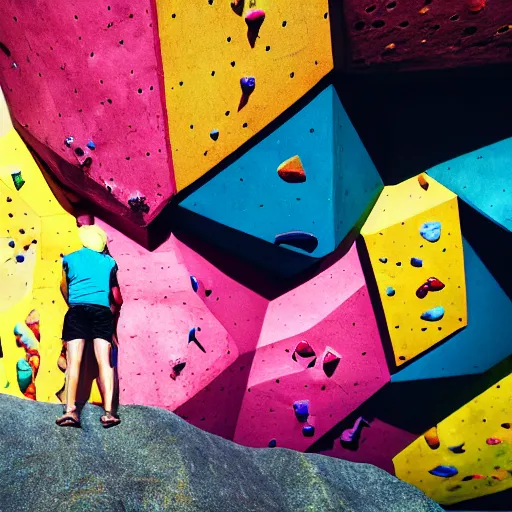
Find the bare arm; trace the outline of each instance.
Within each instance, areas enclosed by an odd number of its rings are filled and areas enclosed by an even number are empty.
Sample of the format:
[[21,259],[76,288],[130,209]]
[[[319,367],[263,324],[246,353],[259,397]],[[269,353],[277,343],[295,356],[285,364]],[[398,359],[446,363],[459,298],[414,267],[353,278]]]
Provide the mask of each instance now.
[[62,275],[61,279],[60,288],[62,294],[67,304],[69,304],[68,302],[69,296],[68,289],[67,276],[65,271],[63,267],[62,271]]
[[110,282],[110,295],[111,309],[113,313],[118,315],[120,311],[121,307],[123,303],[123,299],[117,278],[117,266],[112,272]]

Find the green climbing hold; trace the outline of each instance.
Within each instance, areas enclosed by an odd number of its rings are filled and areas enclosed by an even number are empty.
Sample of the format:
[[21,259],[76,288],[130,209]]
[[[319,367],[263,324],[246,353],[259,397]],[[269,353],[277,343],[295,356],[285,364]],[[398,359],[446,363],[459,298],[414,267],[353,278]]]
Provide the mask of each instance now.
[[21,171],[16,171],[12,173],[11,174],[14,185],[17,191],[18,191],[22,188],[25,183],[24,179],[22,178]]

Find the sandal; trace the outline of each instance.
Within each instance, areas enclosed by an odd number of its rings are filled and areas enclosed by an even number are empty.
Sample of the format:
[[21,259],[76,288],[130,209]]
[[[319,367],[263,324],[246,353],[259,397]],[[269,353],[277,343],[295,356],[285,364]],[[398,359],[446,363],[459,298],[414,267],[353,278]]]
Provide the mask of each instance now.
[[77,413],[74,409],[73,411],[69,411],[64,414],[55,421],[58,426],[66,426],[77,427],[77,428],[81,427],[81,423]]
[[118,417],[114,415],[109,411],[105,411],[105,414],[100,417],[100,421],[102,424],[104,428],[109,428],[119,424],[122,421]]

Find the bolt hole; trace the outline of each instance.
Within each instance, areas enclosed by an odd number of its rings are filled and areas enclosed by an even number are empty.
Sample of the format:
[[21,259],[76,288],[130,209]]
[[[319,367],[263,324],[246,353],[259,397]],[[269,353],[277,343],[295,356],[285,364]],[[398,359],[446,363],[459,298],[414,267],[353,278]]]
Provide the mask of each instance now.
[[270,46],[266,46],[266,50],[267,52],[270,51],[271,47]]
[[510,26],[509,25],[505,25],[501,27],[497,30],[497,33],[501,34],[507,32],[510,28]]
[[365,28],[365,23],[361,21],[357,22],[356,22],[354,26],[355,30],[361,31],[362,30]]
[[231,42],[232,38],[231,40],[231,37],[227,37],[227,41],[228,43]]
[[174,13],[170,16],[174,19],[176,18],[176,14]]
[[368,13],[372,13],[371,12],[375,11],[376,7],[376,5],[373,5],[368,7],[364,10]]
[[379,29],[377,28],[381,28],[385,26],[385,22],[382,20],[377,20],[372,23],[372,25],[373,27]]
[[398,2],[394,1],[386,5],[386,8],[389,10],[391,10],[395,8],[397,4],[397,3]]
[[124,45],[124,40],[120,40],[119,43],[120,45]]
[[211,74],[211,76],[215,76],[215,71],[212,71]]
[[409,26],[409,22],[408,21],[404,21],[400,23],[399,22],[399,27],[404,28],[408,27]]
[[286,27],[287,25],[287,21],[283,21],[282,23],[282,27]]
[[452,21],[457,21],[459,19],[459,15],[457,14],[454,15],[449,18],[451,22]]
[[464,35],[469,36],[474,35],[477,31],[477,27],[475,26],[471,26],[466,28],[465,28],[463,32]]
[[434,24],[431,28],[436,31],[440,29],[440,25],[436,24],[435,26]]
[[294,72],[291,72],[290,74],[290,78],[293,78],[294,76]]
[[230,115],[230,111],[229,110],[225,112],[225,116],[229,116]]

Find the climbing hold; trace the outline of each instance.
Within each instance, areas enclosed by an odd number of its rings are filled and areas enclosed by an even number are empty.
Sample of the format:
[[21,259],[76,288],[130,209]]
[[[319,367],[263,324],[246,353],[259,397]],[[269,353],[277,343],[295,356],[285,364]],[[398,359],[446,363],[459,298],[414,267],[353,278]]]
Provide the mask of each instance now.
[[176,380],[176,378],[180,375],[184,368],[185,368],[186,364],[185,362],[176,362],[173,365],[170,375],[171,380]]
[[265,18],[265,11],[257,9],[259,10],[251,10],[246,14],[245,19],[248,29],[247,35],[251,48],[254,48],[256,40],[259,34],[259,31],[263,22]]
[[302,183],[306,181],[306,174],[303,167],[302,163],[298,155],[296,155],[286,160],[280,164],[277,170],[279,177],[288,183]]
[[86,157],[82,164],[81,165],[82,168],[89,168],[92,164],[93,161],[91,157]]
[[438,321],[442,319],[444,315],[445,311],[443,307],[442,306],[438,306],[426,311],[421,315],[421,319],[427,321]]
[[240,83],[243,94],[245,94],[249,95],[254,91],[255,87],[255,78],[253,77],[244,77],[240,79]]
[[497,445],[502,443],[502,440],[501,440],[497,438],[489,438],[486,440],[486,444],[491,445]]
[[240,79],[240,83],[242,91],[242,96],[238,107],[238,111],[239,111],[246,106],[249,100],[250,95],[251,95],[255,88],[255,77],[244,77]]
[[440,465],[429,471],[430,474],[441,477],[446,478],[457,475],[458,474],[458,470],[454,467],[452,466],[448,466]]
[[20,391],[24,393],[32,382],[33,377],[33,373],[32,368],[28,362],[24,359],[21,359],[16,363],[17,379]]
[[323,362],[323,370],[327,377],[331,377],[334,373],[338,366],[341,358],[337,355],[330,351],[327,351],[324,357]]
[[389,286],[388,286],[386,290],[386,295],[391,297],[395,295],[395,289],[393,287]]
[[146,198],[147,197],[141,196],[135,196],[137,197],[133,197],[128,200],[128,204],[133,212],[140,213],[148,213],[150,209],[149,205],[145,204]]
[[379,257],[379,261],[383,263],[387,263],[388,259],[384,257],[380,258]]
[[215,129],[210,132],[210,138],[215,141],[217,141],[219,137],[219,131],[216,129]]
[[424,434],[424,438],[427,443],[428,446],[433,450],[437,449],[440,445],[440,441],[438,435],[437,426],[435,426],[431,428]]
[[95,143],[91,140],[89,140],[87,144],[87,147],[92,150],[95,150],[96,148],[96,147]]
[[21,188],[22,188],[25,183],[25,182],[22,176],[21,171],[16,171],[12,173],[11,172],[11,176],[15,187],[18,192]]
[[441,235],[441,222],[426,222],[421,226],[420,231],[420,235],[426,240],[433,243],[438,241]]
[[15,62],[14,61],[11,65],[11,66],[13,69],[17,69],[18,67],[17,63]]
[[241,16],[243,12],[244,6],[244,0],[233,0],[231,3],[231,7],[234,12],[238,15]]
[[9,247],[14,248],[15,246],[15,242],[12,240],[11,239],[8,243]]
[[302,432],[304,437],[313,437],[315,431],[314,426],[310,425],[307,425],[302,428]]
[[425,178],[423,174],[420,174],[418,177],[418,181],[420,185],[424,190],[428,190],[429,186],[429,184],[427,180]]
[[316,236],[310,233],[305,232],[301,231],[292,231],[276,235],[274,243],[277,245],[283,244],[292,246],[303,250],[309,253],[313,252],[318,245],[318,240]]
[[410,262],[412,266],[418,268],[422,267],[423,263],[421,259],[416,258],[412,257],[414,258],[411,258]]
[[199,283],[198,281],[194,276],[190,276],[190,279],[193,291],[196,292],[197,292],[199,287]]
[[206,289],[205,292],[205,296],[208,297],[212,294],[212,290],[208,289]]
[[20,263],[24,262],[25,258],[23,255],[18,255],[16,256],[16,260],[19,264]]
[[512,423],[510,423],[506,422],[508,423],[503,423],[502,422],[501,427],[506,429],[510,429],[512,425],[510,424]]
[[305,358],[310,357],[315,355],[315,351],[313,349],[309,344],[307,341],[301,340],[297,345],[295,349],[294,354],[296,354],[303,358]]
[[296,417],[298,421],[303,423],[306,422],[309,416],[309,400],[302,400],[294,402],[293,407],[295,414]]
[[74,138],[75,137],[69,136],[65,139],[64,143],[67,147],[71,147],[72,142],[73,144]]
[[74,151],[76,155],[80,157],[83,156],[84,156],[84,152],[82,148],[78,147],[77,146]]
[[354,441],[359,437],[364,426],[369,427],[370,423],[361,416],[355,420],[353,427],[349,429],[345,429],[342,433],[340,437],[340,442],[350,443]]
[[512,475],[511,471],[509,471],[505,469],[499,469],[491,473],[490,477],[496,480],[502,481],[502,480],[510,478]]
[[197,340],[196,333],[196,328],[191,328],[193,329],[190,329],[188,337],[188,343],[194,342],[203,353],[206,353],[206,351],[199,341]]
[[487,477],[483,475],[477,474],[473,475],[467,476],[463,478],[462,477],[462,481],[470,481],[474,479],[486,479]]
[[427,281],[426,285],[428,286],[428,290],[431,291],[438,291],[442,290],[445,286],[441,281],[434,277],[430,277]]
[[269,441],[268,446],[269,448],[273,448],[277,446],[277,441],[274,439],[273,439]]
[[478,13],[479,12],[486,7],[486,0],[467,0],[467,6],[469,11],[474,13]]
[[456,446],[448,447],[449,450],[456,454],[460,454],[465,453],[466,450],[463,448],[465,444],[466,443],[462,443],[462,444]]

